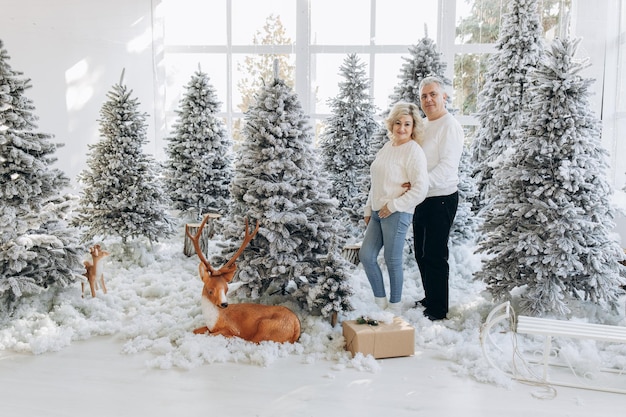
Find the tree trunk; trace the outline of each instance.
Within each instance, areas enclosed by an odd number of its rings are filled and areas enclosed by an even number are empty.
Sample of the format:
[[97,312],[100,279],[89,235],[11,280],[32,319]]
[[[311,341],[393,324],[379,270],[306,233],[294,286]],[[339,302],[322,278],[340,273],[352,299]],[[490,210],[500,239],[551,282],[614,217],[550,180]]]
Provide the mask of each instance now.
[[[208,241],[213,235],[215,226],[212,220],[219,218],[221,214],[213,213],[208,213],[203,216],[208,216],[209,218],[205,225],[198,242],[201,249],[205,255],[208,248]],[[183,250],[185,255],[189,257],[196,254],[193,244],[190,238],[185,233],[184,240],[184,246]],[[189,223],[185,225],[185,230],[187,230],[193,235],[197,234],[200,223]]]
[[359,244],[354,244],[350,245],[346,245],[342,250],[342,256],[350,262],[355,265],[358,265],[360,261],[359,258],[359,252],[361,245]]

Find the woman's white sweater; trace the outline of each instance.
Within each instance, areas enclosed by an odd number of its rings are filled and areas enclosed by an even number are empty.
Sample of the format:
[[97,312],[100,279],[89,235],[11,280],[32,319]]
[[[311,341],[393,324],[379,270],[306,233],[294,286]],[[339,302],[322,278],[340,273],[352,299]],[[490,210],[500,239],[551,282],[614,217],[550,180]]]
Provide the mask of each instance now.
[[[398,211],[412,214],[416,206],[424,200],[428,191],[428,175],[426,158],[422,149],[415,141],[411,141],[395,147],[391,141],[387,142],[378,152],[370,168],[371,184],[368,199],[364,209],[364,216],[371,216],[372,211],[378,211],[386,204],[392,213]],[[401,185],[407,182],[411,184],[410,191]]]

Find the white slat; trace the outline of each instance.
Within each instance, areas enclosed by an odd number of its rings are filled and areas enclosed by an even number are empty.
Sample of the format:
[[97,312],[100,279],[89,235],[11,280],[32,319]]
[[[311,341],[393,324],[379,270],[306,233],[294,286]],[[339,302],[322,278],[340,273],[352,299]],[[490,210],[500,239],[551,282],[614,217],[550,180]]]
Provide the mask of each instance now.
[[553,336],[559,336],[577,338],[588,338],[602,341],[626,343],[626,327],[589,323],[576,322],[532,317],[526,316],[518,316],[516,332],[520,333]]

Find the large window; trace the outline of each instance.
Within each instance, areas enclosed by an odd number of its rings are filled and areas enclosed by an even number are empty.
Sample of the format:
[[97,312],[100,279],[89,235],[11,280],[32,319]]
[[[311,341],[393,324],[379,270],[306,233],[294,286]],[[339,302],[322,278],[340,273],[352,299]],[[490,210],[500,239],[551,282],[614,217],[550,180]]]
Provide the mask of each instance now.
[[[498,0],[175,0],[161,0],[158,6],[163,20],[164,57],[166,86],[164,96],[166,125],[170,125],[176,117],[174,113],[188,80],[199,67],[208,74],[223,104],[223,115],[235,138],[241,118],[251,99],[251,95],[272,72],[274,59],[279,59],[281,75],[296,91],[306,112],[318,126],[329,114],[328,100],[338,93],[339,69],[348,53],[356,52],[368,68],[373,101],[381,112],[389,106],[389,97],[398,82],[403,56],[408,56],[408,48],[427,35],[434,39],[448,64],[448,77],[453,79],[455,94],[453,103],[463,124],[470,126],[475,123],[476,98],[483,84],[489,54],[494,51],[502,16],[507,10],[508,1]],[[540,0],[540,5],[544,32],[548,38],[561,33],[567,25],[572,0]]]
[[[489,59],[489,54],[494,52],[503,15],[508,12],[508,2],[500,0],[455,0],[455,39],[453,48],[454,62],[453,84],[455,93],[453,104],[461,116],[471,116],[462,118],[467,124],[476,123],[472,115],[476,110],[478,94],[483,87]],[[571,0],[540,0],[538,5],[544,36],[548,40],[558,36],[564,36],[569,25]]]
[[249,103],[251,94],[271,73],[273,59],[280,59],[282,76],[297,92],[305,110],[311,117],[313,123],[319,124],[329,115],[328,100],[338,93],[339,69],[348,53],[356,52],[368,68],[373,100],[381,112],[389,105],[388,98],[397,84],[403,56],[407,56],[409,47],[417,43],[427,33],[433,40],[437,36],[438,2],[429,0],[213,0],[162,0],[160,4],[163,23],[165,82],[164,96],[166,125],[170,127],[175,118],[175,111],[189,79],[199,67],[208,74],[223,104],[224,117],[236,138],[241,118]]

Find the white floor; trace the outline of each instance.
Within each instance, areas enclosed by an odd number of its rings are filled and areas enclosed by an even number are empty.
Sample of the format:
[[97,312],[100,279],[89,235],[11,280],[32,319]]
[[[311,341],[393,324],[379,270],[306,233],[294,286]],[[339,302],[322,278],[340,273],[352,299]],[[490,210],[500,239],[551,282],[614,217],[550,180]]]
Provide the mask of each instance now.
[[39,355],[0,352],[0,415],[26,417],[82,416],[91,417],[150,416],[202,417],[219,416],[229,417],[246,416],[379,416],[471,416],[594,417],[623,416],[626,410],[626,395],[559,387],[554,399],[539,399],[534,396],[541,388],[516,383],[509,389],[481,383],[453,374],[447,361],[438,358],[437,351],[419,351],[412,357],[380,360],[381,369],[375,372],[336,368],[334,363],[320,361],[313,364],[303,363],[297,355],[279,359],[267,367],[243,364],[212,364],[189,370],[159,370],[148,368],[144,362],[148,356],[136,355],[129,356],[119,353],[121,345],[111,337],[97,337],[84,342],[77,342],[59,352]]

